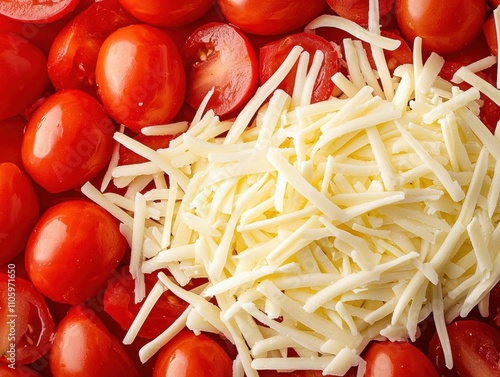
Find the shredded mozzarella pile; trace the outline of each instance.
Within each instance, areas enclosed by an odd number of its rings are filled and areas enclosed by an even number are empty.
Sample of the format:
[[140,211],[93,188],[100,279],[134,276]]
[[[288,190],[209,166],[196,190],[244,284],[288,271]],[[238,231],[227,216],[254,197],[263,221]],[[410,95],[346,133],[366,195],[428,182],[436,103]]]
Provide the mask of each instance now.
[[[376,49],[398,47],[381,37],[334,16],[321,16],[309,28],[344,22],[351,33],[372,43],[379,71],[372,70],[358,41],[345,40],[348,77],[339,72],[332,78],[344,95],[315,104],[292,98],[276,88],[302,54],[296,46],[276,74],[263,86],[235,120],[221,122],[211,110],[205,111],[208,95],[187,131],[172,142],[169,148],[154,151],[119,132],[114,136],[118,143],[147,158],[149,162],[110,169],[115,185],[128,188],[125,196],[101,192],[88,183],[81,190],[122,222],[121,228],[132,248],[130,271],[136,279],[136,300],[145,298],[143,274],[168,268],[174,279],[160,272],[158,281],[124,341],[130,343],[161,294],[168,289],[190,304],[187,311],[167,330],[141,350],[141,360],[147,360],[182,328],[220,333],[236,345],[239,355],[234,365],[234,376],[258,377],[257,370],[321,370],[326,374],[342,376],[353,365],[359,365],[359,376],[364,372],[360,354],[372,339],[387,338],[392,340],[417,339],[419,322],[433,314],[449,366],[453,365],[444,324],[459,316],[466,316],[478,303],[485,312],[488,292],[500,279],[500,164],[500,142],[478,118],[480,91],[495,98],[499,96],[471,70],[464,67],[456,76],[474,86],[465,92],[438,77],[444,59],[433,54],[423,63],[419,40],[415,40],[414,64],[401,66],[388,78],[380,77],[377,71],[389,73]],[[192,278],[208,278],[208,283],[190,292],[183,288]],[[296,81],[305,88],[317,78],[304,72]],[[299,357],[287,358],[287,349],[293,349]],[[156,188],[140,193],[152,181]],[[218,306],[208,301],[215,296]],[[152,126],[148,131],[157,134]]]

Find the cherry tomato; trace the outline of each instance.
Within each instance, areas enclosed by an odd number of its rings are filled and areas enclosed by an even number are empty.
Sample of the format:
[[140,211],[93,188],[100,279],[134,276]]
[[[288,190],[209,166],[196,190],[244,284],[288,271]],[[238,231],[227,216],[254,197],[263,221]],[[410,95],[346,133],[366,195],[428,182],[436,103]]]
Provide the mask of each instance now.
[[499,4],[500,6],[500,0],[490,0],[488,1],[490,5],[494,8],[496,8]]
[[166,377],[170,376],[181,377],[189,377],[193,376],[202,377],[227,377],[232,375],[232,363],[229,357],[221,347],[214,341],[208,337],[202,334],[196,335],[190,331],[185,330],[177,335],[162,348],[154,367],[153,377]]
[[2,135],[0,139],[0,163],[5,162],[11,162],[15,164],[20,168],[23,169],[21,154],[21,145],[24,132],[24,128],[27,122],[20,116],[16,116],[2,121],[0,121],[0,134]]
[[155,26],[170,27],[184,25],[195,21],[205,14],[213,6],[213,0],[191,0],[179,1],[171,0],[167,1],[155,0],[145,0],[141,1],[129,0],[119,0],[123,7],[131,14],[138,19],[144,22]]
[[54,322],[43,297],[29,281],[16,276],[16,267],[10,266],[6,274],[0,274],[0,290],[1,296],[6,299],[0,302],[0,317],[2,325],[0,329],[0,363],[9,364],[27,364],[36,360],[49,351],[54,333]]
[[56,193],[79,187],[87,181],[97,175],[109,162],[112,152],[114,125],[98,101],[88,94],[79,90],[64,90],[56,93],[49,97],[33,114],[26,128],[22,146],[22,158],[26,169],[34,180],[49,192]]
[[3,377],[42,377],[40,374],[33,370],[29,368],[21,366],[17,366],[14,368],[8,367],[10,366],[2,365],[0,363],[0,375]]
[[181,107],[185,97],[185,74],[180,53],[172,40],[165,32],[147,25],[132,25],[113,32],[104,42],[98,56],[96,72],[96,78],[100,95],[104,105],[112,117],[132,130],[138,132],[145,126],[167,123],[173,119]]
[[500,331],[485,323],[475,320],[459,320],[447,326],[447,330],[450,341],[451,349],[453,357],[453,368],[451,372],[444,366],[444,359],[442,347],[436,334],[430,342],[429,351],[429,357],[438,367],[444,376],[479,377],[500,376],[500,366],[499,362],[500,356]]
[[[133,139],[150,148],[156,150],[163,148],[167,148],[169,146],[170,142],[176,135],[148,136],[143,134],[139,134],[135,136],[134,135]],[[142,163],[148,160],[125,147],[120,146],[119,155],[119,161],[118,165],[124,165],[137,164]]]
[[6,263],[22,252],[26,244],[28,237],[38,218],[39,214],[39,200],[35,190],[29,178],[13,163],[8,162],[4,163],[0,163],[0,197],[2,201],[0,208],[0,264]]
[[[404,64],[413,64],[413,54],[410,48],[407,43],[400,35],[397,31],[382,30],[381,35],[392,39],[399,40],[401,43],[397,49],[392,51],[388,50],[384,50],[384,54],[387,62],[388,68],[392,71],[397,67]],[[376,70],[376,65],[373,59],[370,46],[367,43],[363,42],[369,60],[372,67]]]
[[219,6],[229,23],[236,25],[244,31],[252,34],[263,35],[277,35],[294,31],[300,29],[317,16],[324,10],[325,6],[324,0],[310,0],[306,1],[300,0],[218,0]]
[[420,350],[411,344],[406,342],[396,342],[385,341],[381,342],[375,342],[371,344],[365,356],[366,364],[366,368],[365,377],[438,377],[438,374],[431,362]]
[[33,0],[29,1],[23,0],[24,1],[0,0],[0,13],[13,19],[21,21],[40,22],[51,22],[61,18],[76,8],[80,0],[57,0],[44,1],[42,2]]
[[80,306],[73,306],[58,326],[50,356],[50,367],[54,377],[136,377],[140,376],[137,366],[133,362],[127,354],[120,343],[109,331],[91,308]]
[[[369,0],[327,0],[328,5],[339,15],[343,17],[351,20],[361,25],[368,25]],[[391,11],[395,0],[379,0],[379,15],[381,19]]]
[[79,303],[95,294],[104,287],[113,270],[117,267],[127,248],[126,241],[119,231],[118,224],[106,211],[95,204],[84,200],[68,200],[48,209],[41,217],[30,236],[26,249],[26,269],[34,285],[47,297],[57,302],[71,304]]
[[120,5],[117,0],[106,0],[93,4],[69,22],[65,28],[59,33],[52,45],[48,58],[48,72],[53,85],[57,90],[74,88],[83,90],[97,97],[97,90],[95,82],[95,69],[99,50],[106,37],[119,28],[124,27],[136,22]]
[[493,14],[486,21],[483,26],[484,35],[485,35],[488,46],[490,50],[493,55],[498,56],[498,46],[495,21]]
[[46,59],[43,53],[35,46],[23,39],[13,34],[0,34],[0,83],[2,83],[2,89],[0,92],[0,120],[9,118],[19,114],[41,96],[47,86],[48,78],[46,67]]
[[500,329],[500,285],[498,282],[490,292],[489,297],[489,320],[490,324],[496,325]]
[[[333,47],[331,43],[319,36],[308,33],[297,33],[266,45],[260,51],[260,77],[261,83],[267,81],[283,62],[294,46],[298,45],[303,47],[310,55],[310,59],[309,63],[311,64],[315,51],[320,49],[324,54],[324,59],[313,90],[312,97],[312,103],[328,99],[331,95],[334,87],[331,77],[339,70],[339,58],[337,50]],[[289,73],[279,87],[291,95],[293,91],[296,73],[296,67]]]
[[486,5],[484,0],[443,1],[425,0],[396,0],[395,8],[398,24],[402,33],[409,43],[412,43],[415,37],[420,36],[425,50],[445,54],[461,50],[477,38],[481,32],[483,23],[485,19]]
[[192,108],[198,108],[206,94],[214,87],[215,91],[208,103],[208,108],[213,110],[218,115],[225,115],[233,112],[243,106],[256,91],[258,84],[258,75],[257,58],[252,46],[248,39],[245,35],[232,26],[221,23],[209,23],[196,30],[189,38],[181,51],[184,62],[187,78],[187,86],[186,101]]

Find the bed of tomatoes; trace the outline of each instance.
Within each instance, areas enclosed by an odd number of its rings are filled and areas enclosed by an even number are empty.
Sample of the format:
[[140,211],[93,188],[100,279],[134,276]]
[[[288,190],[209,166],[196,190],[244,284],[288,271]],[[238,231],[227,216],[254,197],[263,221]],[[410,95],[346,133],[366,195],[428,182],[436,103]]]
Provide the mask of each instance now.
[[[152,148],[167,147],[171,137],[148,137],[140,134],[142,127],[190,119],[209,89],[215,88],[208,105],[221,117],[232,118],[279,66],[293,46],[299,44],[307,51],[322,50],[326,56],[313,92],[313,102],[328,99],[334,90],[330,77],[341,68],[341,45],[346,32],[319,29],[316,34],[303,32],[303,26],[322,13],[337,14],[365,26],[368,22],[368,0],[166,0],[98,0],[26,1],[0,0],[0,376],[108,377],[161,376],[230,376],[236,349],[218,335],[181,332],[147,363],[139,363],[138,349],[159,334],[181,314],[188,304],[165,291],[131,346],[120,343],[142,304],[134,303],[134,283],[127,267],[129,249],[116,220],[104,210],[84,198],[78,189],[88,180],[99,184],[112,155],[113,134],[122,123],[128,133]],[[432,1],[428,0],[379,0],[382,34],[402,40],[401,48],[386,55],[390,68],[412,61],[411,43],[414,37],[422,36],[425,53],[437,52],[447,59],[441,75],[448,79],[461,66],[498,52],[492,10],[500,4],[497,0]],[[480,316],[478,311],[447,326],[455,362],[452,370],[445,368],[442,351],[431,318],[420,324],[421,335],[415,343],[374,342],[364,351],[367,377],[500,376],[500,286],[490,292],[489,317]],[[485,97],[480,116],[493,133],[500,118],[500,108]],[[284,373],[263,370],[261,377],[320,377],[320,371],[299,371]],[[120,149],[120,164],[141,162],[140,156]],[[293,91],[293,71],[279,86],[289,92]],[[496,80],[495,68],[482,73],[491,83]],[[155,276],[145,275],[147,291],[153,288]],[[347,375],[356,376],[354,367]]]

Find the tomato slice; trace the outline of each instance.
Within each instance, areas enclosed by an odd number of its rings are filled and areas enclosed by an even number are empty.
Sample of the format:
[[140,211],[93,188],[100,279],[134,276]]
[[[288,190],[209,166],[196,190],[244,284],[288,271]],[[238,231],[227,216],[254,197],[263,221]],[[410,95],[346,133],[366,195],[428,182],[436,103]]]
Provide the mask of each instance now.
[[189,37],[181,51],[187,76],[187,84],[186,101],[193,108],[198,108],[206,94],[214,87],[215,91],[208,103],[208,108],[213,109],[216,114],[221,116],[232,113],[242,107],[256,91],[258,84],[258,78],[257,57],[250,42],[246,36],[234,27],[227,24],[213,22],[199,28]]
[[[368,24],[369,0],[327,0],[328,5],[339,15],[343,17],[351,20],[361,25],[365,26]],[[395,0],[379,0],[379,13],[381,19],[390,12],[394,4]]]
[[21,21],[38,22],[42,23],[47,22],[51,22],[60,19],[73,10],[78,6],[80,0],[47,0],[43,1],[31,0],[18,0],[14,1],[10,0],[2,0],[0,3],[0,13],[13,19]]
[[[260,80],[262,84],[268,80],[274,72],[278,69],[294,46],[302,46],[310,55],[310,65],[316,49],[322,51],[324,55],[324,59],[317,79],[313,90],[311,103],[327,100],[332,94],[334,87],[331,77],[339,70],[339,55],[335,46],[324,38],[310,33],[303,32],[290,35],[279,40],[268,44],[261,48],[260,53]],[[288,74],[279,87],[292,96],[296,73],[297,63],[295,68]]]
[[2,322],[0,329],[0,363],[17,365],[30,363],[38,359],[49,351],[54,333],[54,322],[44,298],[30,282],[16,276],[16,267],[10,266],[5,274],[0,274],[0,292],[2,297],[7,299],[0,302],[0,318]]
[[429,357],[438,367],[443,376],[478,377],[496,377],[500,376],[500,331],[485,323],[475,320],[459,320],[447,326],[453,358],[453,368],[450,372],[445,366],[442,348],[436,333],[430,343],[429,350]]

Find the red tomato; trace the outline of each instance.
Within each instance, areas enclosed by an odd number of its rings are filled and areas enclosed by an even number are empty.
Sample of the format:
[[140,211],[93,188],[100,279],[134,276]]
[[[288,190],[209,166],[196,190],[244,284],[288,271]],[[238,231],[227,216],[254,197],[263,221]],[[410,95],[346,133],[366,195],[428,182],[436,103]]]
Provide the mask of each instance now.
[[0,0],[0,13],[13,19],[21,21],[40,22],[51,22],[61,18],[76,8],[80,0],[61,0],[39,1],[33,0],[29,1],[23,0],[24,1]]
[[500,328],[500,283],[497,283],[494,288],[490,291],[489,298],[489,321],[490,323],[495,325]]
[[431,362],[420,350],[411,344],[406,342],[396,342],[385,341],[381,342],[375,342],[371,344],[365,356],[366,364],[366,368],[365,377],[438,377],[438,374]]
[[56,93],[49,97],[33,114],[26,128],[22,146],[22,158],[26,169],[34,180],[49,192],[56,193],[79,187],[87,181],[93,178],[108,164],[111,157],[115,127],[111,120],[97,100],[88,94],[79,90],[64,90]]
[[396,0],[395,10],[399,28],[409,43],[413,43],[414,37],[421,36],[424,50],[445,54],[454,52],[462,49],[477,38],[481,32],[483,23],[485,19],[486,5],[484,0],[443,1],[427,0]]
[[69,22],[65,28],[59,33],[52,45],[48,58],[48,72],[53,85],[57,90],[66,89],[81,89],[97,97],[97,90],[95,82],[95,69],[99,50],[106,37],[119,28],[124,27],[136,22],[120,5],[117,0],[106,0],[93,4]]
[[4,299],[0,304],[0,317],[2,325],[0,329],[0,363],[9,364],[28,364],[38,359],[49,351],[54,333],[54,322],[43,297],[29,281],[16,276],[16,265],[11,265],[5,274],[0,274],[0,293]]
[[133,362],[127,354],[118,340],[114,337],[91,309],[83,306],[73,306],[58,326],[50,356],[50,367],[54,377],[136,377],[140,376],[137,366]]
[[478,377],[487,377],[500,376],[500,332],[496,329],[486,323],[475,320],[459,320],[447,326],[448,336],[449,336],[453,358],[453,368],[451,372],[444,366],[444,358],[442,348],[437,335],[434,336],[429,346],[429,357],[438,367],[441,373],[445,376]]
[[71,304],[79,303],[95,294],[104,286],[124,255],[127,248],[126,241],[119,231],[117,221],[103,209],[93,203],[83,200],[70,200],[56,205],[48,209],[41,217],[34,229],[28,241],[25,257],[26,263],[26,269],[34,285],[47,297],[57,302]]
[[2,89],[0,92],[0,120],[9,118],[19,114],[39,98],[46,88],[48,81],[48,77],[46,67],[46,59],[43,53],[35,46],[23,39],[13,34],[0,34],[0,83],[2,83]]
[[185,330],[177,335],[162,348],[154,367],[153,377],[167,377],[171,376],[180,377],[227,377],[232,375],[232,362],[229,357],[221,347],[214,341],[208,337],[202,334],[196,335],[190,331]]
[[490,5],[494,8],[496,8],[499,4],[500,6],[500,0],[490,0],[488,1]]
[[[315,51],[320,49],[324,54],[324,60],[314,87],[312,97],[312,103],[328,99],[331,95],[334,87],[331,77],[339,70],[339,59],[338,52],[330,42],[319,36],[308,33],[297,33],[266,45],[260,51],[260,79],[262,84],[268,80],[274,72],[278,69],[294,46],[298,45],[303,47],[310,55],[310,63],[311,65]],[[279,87],[291,95],[293,91],[296,73],[296,67],[289,73]]]
[[498,46],[495,21],[493,14],[486,21],[483,26],[483,29],[484,33],[488,46],[490,50],[493,55],[498,56]]
[[22,169],[24,168],[22,163],[21,152],[21,145],[26,121],[21,116],[17,116],[1,121],[0,122],[0,132],[1,136],[0,141],[0,163],[5,162],[12,162]]
[[165,32],[147,25],[132,25],[118,30],[113,33],[104,41],[98,56],[96,72],[96,78],[100,95],[104,105],[112,117],[132,130],[138,132],[145,126],[167,123],[173,119],[181,107],[185,97],[185,74],[180,53],[172,40]]
[[[343,17],[351,20],[361,25],[368,25],[369,0],[327,0],[328,5],[339,15]],[[388,14],[391,10],[395,1],[396,0],[379,0],[379,14],[381,18]]]
[[0,365],[0,375],[3,377],[42,377],[40,374],[29,368],[21,366],[16,366],[15,368],[11,368],[5,365]]
[[39,214],[39,200],[35,190],[29,178],[13,163],[8,162],[4,163],[0,163],[0,197],[2,201],[0,208],[0,265],[9,261],[22,252],[26,244],[28,237],[38,218]]
[[[128,267],[122,267],[108,284],[104,294],[104,309],[123,329],[128,330],[128,329],[137,315],[143,303],[135,304],[134,299],[134,289],[135,285],[134,280],[128,272]],[[166,291],[160,298],[153,308],[150,314],[141,328],[138,335],[142,337],[152,339],[158,336],[176,320],[184,311],[187,308],[188,304],[180,299],[169,291]],[[156,274],[146,274],[146,293],[150,292],[157,280]],[[196,286],[195,282],[189,284],[187,289],[191,289]]]
[[[401,43],[397,49],[392,51],[388,50],[384,50],[384,54],[387,62],[388,67],[392,72],[397,67],[404,64],[409,64],[413,63],[413,55],[412,51],[406,41],[401,37],[397,31],[382,30],[381,35],[392,39],[399,40]],[[376,70],[376,65],[373,58],[369,44],[363,42],[369,60],[372,67]]]
[[[156,136],[148,136],[143,134],[139,134],[134,136],[134,140],[138,141],[142,144],[145,145],[154,150],[157,150],[163,148],[167,148],[169,145],[171,140],[176,137],[174,135]],[[137,164],[147,162],[147,159],[139,155],[134,152],[123,146],[120,146],[119,153],[119,165],[124,165]]]
[[259,0],[218,0],[219,6],[229,23],[236,25],[244,31],[252,34],[263,35],[277,35],[294,31],[300,29],[317,16],[325,9],[325,4],[324,0]]
[[181,51],[184,62],[187,78],[187,86],[186,101],[192,108],[198,108],[206,94],[214,87],[215,91],[208,103],[208,108],[214,110],[217,115],[224,115],[234,112],[245,104],[256,91],[258,84],[258,77],[257,58],[252,46],[248,39],[245,35],[232,26],[221,23],[209,23],[199,28],[189,37]]
[[123,7],[131,14],[138,19],[144,22],[155,26],[170,27],[184,25],[195,21],[205,14],[213,6],[213,0],[189,0],[179,1],[171,0],[167,1],[163,0],[144,0],[140,1],[132,0],[119,0]]

